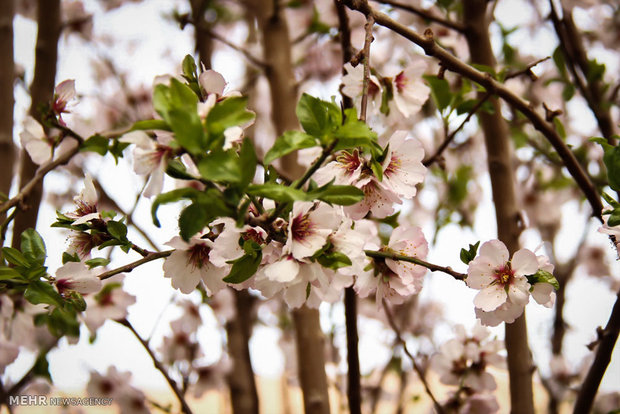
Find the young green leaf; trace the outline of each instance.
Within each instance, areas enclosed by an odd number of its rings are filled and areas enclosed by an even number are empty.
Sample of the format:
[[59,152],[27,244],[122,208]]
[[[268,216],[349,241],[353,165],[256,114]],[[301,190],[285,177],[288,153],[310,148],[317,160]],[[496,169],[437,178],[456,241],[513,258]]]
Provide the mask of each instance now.
[[44,242],[42,238],[34,229],[31,228],[24,231],[21,236],[21,248],[24,255],[29,261],[43,265],[45,261],[46,257],[46,247]]
[[271,149],[266,153],[263,161],[266,164],[270,164],[275,160],[296,150],[313,147],[317,145],[315,138],[301,131],[286,131],[283,135],[277,138]]

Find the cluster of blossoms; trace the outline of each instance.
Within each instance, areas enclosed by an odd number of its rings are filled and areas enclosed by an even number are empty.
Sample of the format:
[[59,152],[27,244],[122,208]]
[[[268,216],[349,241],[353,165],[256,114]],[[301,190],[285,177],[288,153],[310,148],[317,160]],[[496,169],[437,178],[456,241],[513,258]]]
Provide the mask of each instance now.
[[90,374],[90,378],[86,389],[89,396],[100,398],[111,398],[118,406],[120,414],[146,414],[151,412],[148,405],[146,395],[140,390],[131,385],[131,372],[119,372],[114,366],[110,366],[104,375],[92,370]]
[[489,338],[490,332],[478,322],[473,328],[471,336],[467,335],[464,327],[460,325],[456,327],[456,337],[442,345],[439,352],[433,356],[431,362],[432,368],[438,373],[441,383],[452,386],[459,386],[451,394],[444,407],[448,413],[469,414],[490,414],[498,412],[499,406],[492,392],[496,389],[497,385],[493,376],[488,370],[488,367],[505,368],[505,358],[498,353],[504,348],[503,342]]
[[[502,322],[513,323],[523,312],[531,295],[536,302],[546,307],[552,307],[555,300],[553,281],[551,274],[554,267],[546,256],[536,254],[527,249],[522,249],[516,252],[511,259],[507,248],[500,240],[491,240],[482,245],[478,256],[469,263],[468,274],[466,282],[469,287],[480,291],[473,300],[476,308],[476,315],[485,326],[496,326]],[[536,277],[542,272],[543,278]]]

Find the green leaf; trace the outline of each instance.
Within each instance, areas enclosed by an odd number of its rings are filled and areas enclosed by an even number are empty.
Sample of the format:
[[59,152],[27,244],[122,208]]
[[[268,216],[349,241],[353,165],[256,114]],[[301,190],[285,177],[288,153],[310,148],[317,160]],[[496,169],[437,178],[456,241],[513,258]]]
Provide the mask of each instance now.
[[431,93],[435,103],[440,112],[449,106],[452,100],[452,95],[449,82],[447,80],[438,78],[437,76],[425,75],[424,77],[428,83],[431,89]]
[[316,260],[324,267],[336,270],[342,267],[352,266],[352,263],[348,256],[340,252],[333,251],[317,256]]
[[460,252],[460,257],[461,261],[467,265],[476,257],[478,248],[480,243],[480,241],[476,242],[478,243],[473,244],[469,244],[469,248],[466,251],[463,247]]
[[323,101],[304,93],[301,98],[296,108],[296,114],[304,130],[309,134],[321,139],[325,137],[328,132],[338,127],[342,122],[342,118],[340,110],[337,105],[330,102]]
[[158,209],[161,204],[165,204],[174,202],[178,201],[182,199],[196,199],[201,192],[191,187],[187,187],[170,191],[170,192],[159,194],[155,199],[152,204],[151,211],[152,219],[155,226],[159,227],[161,226],[156,214]]
[[574,84],[570,83],[566,83],[563,89],[562,94],[562,99],[565,101],[569,101],[574,95],[576,91]]
[[8,247],[3,247],[2,252],[5,259],[10,263],[17,266],[30,267],[30,263],[24,255],[18,250],[14,248]]
[[0,266],[0,281],[6,280],[17,279],[24,279],[24,278],[21,273],[20,273],[16,270],[13,268],[6,267],[4,266]]
[[223,280],[224,282],[231,283],[241,283],[247,280],[255,274],[262,260],[262,252],[259,248],[259,250],[250,254],[246,254],[232,262],[233,265],[230,272]]
[[195,80],[197,77],[197,67],[193,57],[190,54],[186,55],[182,62],[182,68],[183,74],[187,80]]
[[255,118],[255,113],[246,109],[247,101],[247,97],[230,97],[218,103],[209,111],[206,120],[207,129],[211,139],[221,135],[228,127],[239,126],[245,124],[251,121]]
[[168,120],[175,135],[176,141],[189,152],[194,155],[201,155],[206,149],[206,140],[202,123],[195,109],[191,112],[186,109],[180,109],[174,108],[169,111],[169,116]]
[[554,51],[552,57],[555,64],[563,79],[567,79],[566,63],[565,62],[564,55],[559,45]]
[[116,239],[122,241],[126,241],[127,229],[126,225],[120,222],[113,221],[109,221],[107,224],[107,229],[109,234]]
[[619,203],[605,192],[603,192],[602,195],[603,199],[615,209],[618,208],[620,208],[620,203]]
[[222,151],[224,150],[215,150],[210,153],[198,163],[198,169],[202,177],[207,180],[218,182],[238,183],[241,178],[241,167],[239,163],[239,158],[234,150]]
[[606,68],[605,64],[600,64],[596,59],[588,61],[587,76],[588,83],[593,83],[597,81],[602,80],[605,72]]
[[265,197],[277,201],[282,202],[305,201],[311,201],[313,198],[303,191],[301,190],[286,186],[273,183],[265,183],[267,184],[251,185],[246,190],[248,194],[260,197]]
[[85,152],[95,152],[103,156],[107,153],[109,146],[109,139],[99,135],[93,135],[82,143],[80,146],[80,151]]
[[62,298],[52,285],[46,282],[38,280],[33,280],[24,293],[24,298],[33,304],[48,304],[58,306],[62,306]]
[[77,253],[75,253],[72,255],[67,252],[63,252],[62,257],[62,263],[65,264],[69,262],[79,262],[81,261]]
[[604,163],[607,169],[608,182],[611,188],[616,191],[620,191],[620,147],[609,147],[605,151],[603,158]]
[[553,286],[556,291],[560,288],[559,283],[555,277],[550,273],[544,270],[540,269],[535,274],[531,275],[527,275],[526,277],[528,281],[532,287],[537,283],[548,283]]
[[182,211],[179,217],[179,222],[180,234],[183,239],[187,241],[194,235],[203,229],[208,223],[209,216],[204,206],[199,203],[193,203],[182,210]]
[[33,229],[31,228],[24,231],[21,236],[21,246],[22,252],[27,259],[32,262],[42,265],[45,263],[46,255],[46,247],[44,242],[41,236]]
[[271,164],[274,160],[290,153],[296,150],[313,147],[317,145],[315,138],[301,131],[286,131],[283,135],[277,138],[271,149],[265,154],[264,161],[265,164]]
[[239,159],[241,171],[241,176],[240,183],[242,188],[244,188],[253,181],[256,171],[257,162],[258,162],[254,146],[250,139],[246,137],[243,141],[239,154]]
[[110,260],[106,258],[94,258],[92,259],[86,260],[85,263],[90,269],[101,266],[107,266],[110,262]]
[[143,120],[135,122],[131,128],[131,131],[140,130],[158,130],[171,131],[171,128],[166,121],[158,119],[153,119],[151,120]]
[[309,192],[307,195],[310,199],[318,199],[330,204],[344,205],[347,206],[355,204],[361,201],[364,197],[364,192],[355,186],[343,185],[330,185],[325,188],[320,188],[314,191]]
[[610,215],[608,219],[607,225],[612,227],[620,225],[620,209],[614,209]]

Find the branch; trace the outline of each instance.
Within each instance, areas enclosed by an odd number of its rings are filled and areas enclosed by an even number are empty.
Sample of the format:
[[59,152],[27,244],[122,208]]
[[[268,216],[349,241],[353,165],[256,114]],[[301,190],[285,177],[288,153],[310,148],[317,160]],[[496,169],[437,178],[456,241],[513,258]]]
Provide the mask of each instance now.
[[479,84],[489,91],[503,99],[526,116],[535,128],[542,133],[555,149],[564,162],[567,168],[588,200],[593,210],[593,215],[602,222],[602,214],[603,206],[596,188],[587,174],[583,169],[570,149],[564,142],[555,130],[553,125],[549,123],[524,100],[516,95],[501,83],[492,78],[490,74],[478,70],[462,61],[438,45],[430,32],[423,36],[403,25],[395,21],[385,14],[375,10],[362,0],[342,0],[350,8],[361,12],[366,15],[372,15],[375,19],[376,23],[392,30],[423,48],[426,54],[439,60],[443,67]]
[[105,272],[97,276],[100,280],[104,280],[121,273],[125,273],[130,272],[141,265],[155,260],[169,256],[174,250],[166,250],[168,251],[156,252],[151,252],[141,259],[120,267],[116,269]]
[[212,31],[213,30],[203,29],[204,33],[210,36],[214,39],[217,40],[243,55],[249,62],[258,67],[264,70],[268,68],[268,64],[259,59],[243,48],[229,41],[220,35]]
[[408,349],[406,342],[402,337],[400,330],[395,323],[390,309],[386,301],[384,299],[382,303],[388,321],[392,329],[396,335],[398,341],[401,345],[405,353],[411,361],[414,369],[418,375],[427,393],[433,402],[435,409],[438,414],[443,414],[444,412],[443,407],[438,402],[434,396],[425,377],[424,372]]
[[465,31],[465,27],[461,24],[442,17],[436,16],[429,10],[424,9],[408,4],[401,3],[396,1],[388,0],[373,0],[380,3],[392,6],[396,8],[401,9],[406,11],[417,15],[428,21],[436,23],[444,26],[450,29],[457,31],[461,33]]
[[365,25],[365,40],[363,50],[364,59],[363,64],[363,81],[361,105],[360,116],[360,120],[364,122],[366,121],[367,106],[368,102],[368,97],[370,74],[370,45],[373,40],[372,31],[374,23],[374,19],[372,15],[367,15],[367,21]]
[[541,63],[551,58],[547,56],[529,64],[523,69],[518,71],[509,73],[505,76],[504,80],[506,80],[524,75],[528,76],[532,81],[536,81],[538,78],[532,71],[531,69]]
[[579,392],[574,408],[574,414],[590,412],[602,378],[609,364],[614,347],[620,332],[620,289],[617,296],[611,315],[604,330],[599,331],[599,341],[594,360],[590,368]]
[[116,321],[126,327],[131,331],[141,344],[151,358],[156,369],[162,373],[178,400],[181,406],[182,413],[189,414],[193,414],[191,409],[185,400],[175,381],[169,376],[163,364],[159,361],[150,348],[148,343],[142,338],[127,319]]
[[488,91],[476,104],[469,112],[467,116],[463,121],[453,132],[449,134],[436,151],[432,156],[427,159],[423,161],[423,165],[427,167],[433,164],[440,157],[443,152],[454,139],[456,135],[472,117],[482,106],[490,97],[491,95]]
[[463,280],[467,278],[467,274],[460,273],[453,270],[449,267],[445,267],[433,264],[414,257],[407,256],[394,253],[386,251],[382,251],[364,250],[365,254],[369,257],[376,258],[390,259],[393,260],[404,261],[416,264],[424,267],[432,271],[439,271],[447,274],[452,276],[458,280]]

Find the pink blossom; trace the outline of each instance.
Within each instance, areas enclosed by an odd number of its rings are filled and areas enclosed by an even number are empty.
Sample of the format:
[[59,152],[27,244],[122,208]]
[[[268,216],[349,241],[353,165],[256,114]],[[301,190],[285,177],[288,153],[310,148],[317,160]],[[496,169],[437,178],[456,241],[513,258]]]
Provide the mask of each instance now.
[[529,291],[530,285],[525,276],[536,273],[538,269],[538,262],[535,254],[527,249],[522,249],[516,252],[511,260],[509,260],[509,252],[505,245],[499,240],[491,240],[483,244],[480,249],[479,256],[470,262],[466,282],[469,287],[480,290],[474,299],[475,306],[483,311],[488,312],[495,310],[510,299],[512,303],[523,307],[529,300]]
[[94,219],[100,219],[101,215],[98,211],[98,197],[94,185],[92,177],[87,173],[84,180],[84,187],[80,194],[74,197],[74,203],[77,207],[75,212],[65,213],[66,216],[74,220],[73,225],[83,224]]
[[311,256],[318,250],[325,245],[327,238],[340,223],[341,217],[337,210],[323,203],[299,202],[295,202],[289,219],[288,228],[288,238],[285,247],[285,251],[290,252],[294,258],[299,260]]
[[342,185],[352,185],[360,179],[362,169],[366,161],[359,152],[357,149],[352,152],[342,151],[337,155],[335,160],[328,163],[324,166],[318,169],[312,177],[319,185],[324,185],[328,183],[333,179],[335,184]]
[[360,186],[361,181],[355,184],[364,192],[363,200],[351,206],[344,207],[345,213],[354,220],[358,220],[364,218],[370,212],[377,218],[384,218],[390,215],[394,212],[394,204],[401,204],[402,202],[397,194],[387,188],[373,177]]
[[[359,106],[363,92],[363,75],[364,69],[362,63],[354,67],[350,62],[344,65],[345,72],[347,72],[342,79],[342,93],[347,96],[355,100],[357,105]],[[368,96],[371,109],[378,110],[381,105],[382,93],[379,80],[374,75],[370,75],[368,86]]]
[[75,291],[82,294],[86,294],[98,292],[102,286],[101,280],[96,276],[95,271],[90,269],[83,262],[69,262],[60,267],[56,272],[56,278],[55,283],[58,290],[61,294],[67,291]]
[[53,152],[53,140],[47,136],[43,128],[35,119],[30,116],[27,116],[24,121],[24,129],[20,134],[21,144],[35,164],[40,165],[45,163],[51,160]]
[[209,226],[214,227],[218,225],[224,225],[223,229],[214,241],[213,246],[209,254],[210,261],[216,266],[221,267],[225,267],[228,261],[234,260],[239,258],[245,254],[244,250],[240,244],[240,239],[247,240],[252,240],[258,244],[263,245],[267,237],[267,233],[262,228],[246,225],[240,228],[236,226],[236,221],[231,218],[221,218],[212,222]]
[[169,145],[173,138],[170,134],[159,133],[156,140],[151,139],[144,131],[134,131],[124,135],[118,140],[121,142],[135,144],[136,146],[133,152],[134,158],[134,163],[133,168],[136,173],[142,175],[150,175],[149,182],[144,191],[144,196],[149,197],[160,194],[163,187],[163,181],[168,162],[173,153],[173,149]]
[[383,185],[401,197],[409,199],[416,195],[416,185],[423,182],[426,172],[426,168],[421,162],[424,157],[424,150],[420,142],[415,139],[406,140],[407,131],[396,131],[389,140],[389,148],[388,153],[383,163]]
[[205,286],[208,295],[212,295],[226,286],[222,279],[229,273],[229,266],[223,267],[218,267],[209,261],[209,255],[214,244],[212,240],[200,238],[198,235],[191,238],[189,244],[177,236],[173,237],[166,245],[170,246],[176,249],[166,260],[163,265],[164,277],[171,278],[172,285],[175,289],[179,289],[183,293],[191,293],[202,280]]
[[394,106],[404,118],[409,118],[418,112],[429,97],[430,89],[424,82],[422,77],[427,67],[426,62],[420,58],[411,63],[402,71],[393,78]]
[[76,94],[75,87],[75,80],[69,79],[62,82],[56,86],[54,95],[52,107],[53,112],[58,115],[58,120],[61,125],[66,125],[62,118],[62,114],[71,112],[67,108],[68,102],[75,98]]
[[[120,284],[125,276],[119,275],[105,281],[101,292],[96,295],[90,295],[86,298],[87,308],[84,314],[84,322],[93,335],[107,320],[120,320],[128,316],[128,307],[136,303],[136,297],[126,292]],[[110,287],[105,286],[110,285]]]

